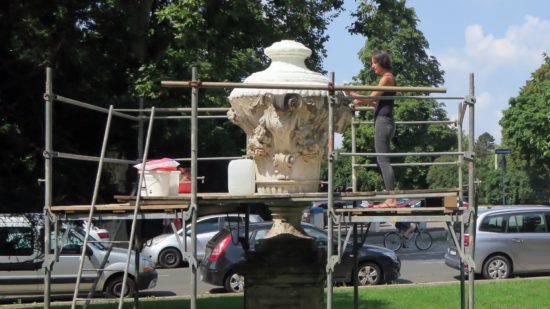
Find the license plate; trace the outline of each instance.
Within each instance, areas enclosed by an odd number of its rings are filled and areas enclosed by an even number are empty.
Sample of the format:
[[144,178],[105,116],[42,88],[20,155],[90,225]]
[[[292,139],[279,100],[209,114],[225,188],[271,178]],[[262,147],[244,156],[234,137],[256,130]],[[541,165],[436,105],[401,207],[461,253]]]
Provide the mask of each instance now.
[[453,256],[456,256],[457,255],[457,251],[454,249],[449,249],[449,254]]

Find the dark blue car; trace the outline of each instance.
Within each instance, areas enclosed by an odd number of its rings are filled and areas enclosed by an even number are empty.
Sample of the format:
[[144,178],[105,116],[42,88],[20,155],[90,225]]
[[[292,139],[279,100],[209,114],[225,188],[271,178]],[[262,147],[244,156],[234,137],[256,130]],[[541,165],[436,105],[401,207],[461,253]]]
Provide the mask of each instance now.
[[[244,277],[235,271],[235,266],[245,262],[245,255],[243,247],[237,240],[239,236],[239,231],[235,230],[224,229],[214,236],[207,245],[204,257],[200,265],[201,277],[204,282],[218,286],[223,286],[228,292],[242,292],[244,287]],[[394,252],[385,248],[365,244],[358,250],[358,279],[359,285],[375,285],[394,281],[399,277],[401,264],[400,260]],[[346,247],[340,263],[335,266],[334,281],[348,283],[352,282],[352,269],[355,261],[352,255],[352,245],[350,242]],[[250,250],[253,251],[257,241],[263,238],[271,227],[272,222],[250,224]],[[327,232],[306,223],[301,224],[308,235],[316,239],[320,247],[326,247],[327,241]],[[239,229],[242,238],[243,230]]]

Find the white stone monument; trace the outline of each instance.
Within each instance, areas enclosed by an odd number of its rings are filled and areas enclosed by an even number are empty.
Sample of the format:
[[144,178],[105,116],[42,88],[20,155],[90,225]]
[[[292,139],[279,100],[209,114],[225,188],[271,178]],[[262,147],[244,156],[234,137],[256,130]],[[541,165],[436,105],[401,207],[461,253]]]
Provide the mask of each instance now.
[[[317,192],[319,187],[321,162],[327,158],[328,126],[328,92],[324,90],[257,89],[237,88],[232,91],[229,97],[232,107],[228,114],[229,119],[243,129],[247,135],[247,154],[256,161],[256,185],[258,194],[272,194],[306,192]],[[244,80],[244,83],[304,84],[328,86],[330,80],[322,74],[308,70],[303,61],[310,55],[312,51],[299,42],[283,40],[265,49],[265,54],[273,60],[267,69],[253,74]],[[351,120],[351,112],[346,105],[337,105],[335,109],[335,132],[342,132]]]

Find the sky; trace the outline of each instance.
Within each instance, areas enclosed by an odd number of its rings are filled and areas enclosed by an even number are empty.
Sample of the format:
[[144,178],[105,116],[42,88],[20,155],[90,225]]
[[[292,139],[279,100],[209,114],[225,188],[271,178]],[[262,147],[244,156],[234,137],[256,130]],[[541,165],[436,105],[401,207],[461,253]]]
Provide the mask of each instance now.
[[[423,33],[429,44],[428,54],[436,57],[445,73],[445,84],[440,86],[447,88],[447,96],[463,96],[469,93],[469,74],[474,72],[476,101],[475,110],[475,137],[487,132],[495,138],[497,144],[501,143],[501,129],[499,124],[503,111],[508,108],[509,99],[518,95],[521,88],[531,78],[531,74],[543,64],[543,52],[550,54],[550,0],[458,0],[452,1],[430,0],[408,0],[405,6],[414,8],[418,19],[417,29]],[[336,84],[350,82],[363,66],[358,57],[358,52],[365,42],[365,37],[350,34],[346,29],[352,22],[351,14],[357,7],[356,0],[345,0],[345,12],[332,22],[328,30],[330,37],[327,47],[327,57],[324,62],[325,71],[335,72]],[[458,114],[457,101],[443,101],[446,105],[446,109],[450,119],[456,119]],[[336,145],[342,142],[337,139]],[[467,116],[464,121],[467,126]]]

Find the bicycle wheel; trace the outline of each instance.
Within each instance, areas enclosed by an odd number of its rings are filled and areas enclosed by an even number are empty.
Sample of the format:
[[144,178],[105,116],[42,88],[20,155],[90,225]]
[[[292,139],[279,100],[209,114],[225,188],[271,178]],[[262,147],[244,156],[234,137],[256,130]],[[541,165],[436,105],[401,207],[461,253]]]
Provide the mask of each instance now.
[[401,237],[397,232],[390,232],[385,235],[384,240],[384,246],[389,249],[395,251],[399,250],[402,246]]
[[429,233],[424,231],[420,231],[416,236],[415,240],[415,244],[418,249],[421,250],[427,250],[431,247],[432,243],[432,237]]

